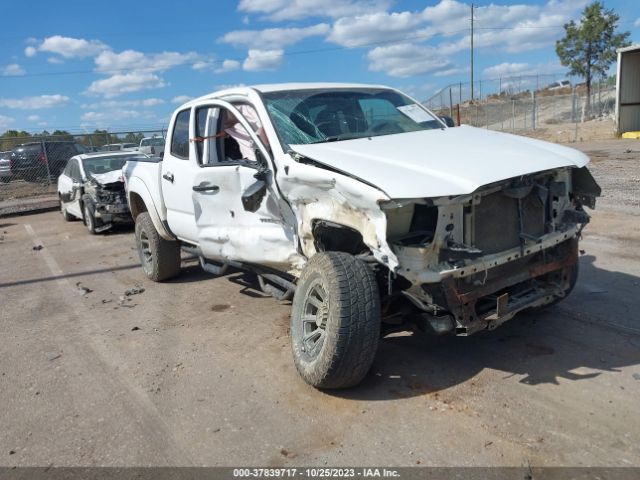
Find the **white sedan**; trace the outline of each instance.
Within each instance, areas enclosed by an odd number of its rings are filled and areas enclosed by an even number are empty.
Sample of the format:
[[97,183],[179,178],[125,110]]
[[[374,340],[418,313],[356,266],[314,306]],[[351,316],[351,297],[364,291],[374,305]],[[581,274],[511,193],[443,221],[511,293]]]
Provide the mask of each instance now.
[[60,204],[61,212],[65,220],[70,221],[76,218],[83,220],[89,231],[93,234],[110,229],[114,223],[128,223],[132,221],[126,199],[122,174],[122,168],[127,161],[132,159],[144,160],[147,156],[131,152],[101,152],[77,155],[71,158],[59,178],[57,187]]

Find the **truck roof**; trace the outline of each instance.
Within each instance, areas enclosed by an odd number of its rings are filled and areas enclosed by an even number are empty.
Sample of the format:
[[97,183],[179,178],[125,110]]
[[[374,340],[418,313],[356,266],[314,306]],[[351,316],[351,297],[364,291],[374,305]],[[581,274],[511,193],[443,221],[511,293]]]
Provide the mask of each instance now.
[[183,104],[180,108],[198,103],[204,100],[223,97],[229,95],[237,94],[242,95],[246,95],[249,91],[254,90],[263,93],[292,90],[325,89],[350,88],[392,88],[387,86],[381,85],[353,83],[341,83],[323,82],[319,83],[309,82],[300,82],[298,83],[262,84],[246,86],[237,86],[213,92],[191,100]]

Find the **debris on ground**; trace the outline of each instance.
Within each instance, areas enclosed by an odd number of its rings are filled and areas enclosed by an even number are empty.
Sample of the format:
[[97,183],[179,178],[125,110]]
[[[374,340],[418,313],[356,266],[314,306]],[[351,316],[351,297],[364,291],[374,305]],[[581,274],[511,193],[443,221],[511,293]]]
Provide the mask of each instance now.
[[138,285],[130,289],[125,290],[124,295],[126,296],[130,296],[140,294],[144,292],[146,290],[141,286]]
[[[124,295],[121,295],[118,300],[118,306],[123,307],[129,308],[133,308],[138,304],[131,304],[127,302],[131,302],[131,298]],[[115,307],[113,308],[117,308],[119,307]]]
[[81,295],[85,295],[89,293],[93,292],[93,290],[87,287],[82,286],[82,282],[76,282],[76,285],[77,289]]
[[41,245],[36,245],[32,247],[32,250],[37,251],[39,251],[43,249],[43,246]]
[[63,353],[59,352],[47,352],[46,355],[48,360],[51,361],[55,360],[61,357]]
[[135,331],[142,330],[139,328],[141,327],[135,326],[131,329],[131,331]]
[[631,376],[636,380],[640,380],[640,373],[635,373]]
[[292,459],[296,457],[297,455],[293,452],[286,450],[288,449],[282,448],[280,451],[281,455],[285,456],[287,458]]

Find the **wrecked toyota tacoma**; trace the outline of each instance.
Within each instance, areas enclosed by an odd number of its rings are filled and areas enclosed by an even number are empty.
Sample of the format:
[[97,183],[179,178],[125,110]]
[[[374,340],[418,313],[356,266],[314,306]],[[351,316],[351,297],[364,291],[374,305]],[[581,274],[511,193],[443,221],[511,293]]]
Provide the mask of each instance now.
[[144,159],[149,157],[140,154],[108,152],[110,153],[88,153],[75,156],[70,158],[58,180],[58,194],[61,212],[65,220],[70,221],[76,218],[82,219],[90,233],[94,234],[111,229],[116,224],[131,223],[132,219],[126,198],[122,168],[127,160]]
[[380,337],[393,331],[417,329],[436,334],[466,335],[498,326],[523,310],[542,308],[568,296],[578,275],[578,239],[589,218],[583,207],[593,208],[600,189],[586,167],[589,158],[575,150],[546,142],[466,126],[451,128],[418,102],[390,87],[347,84],[285,84],[232,88],[193,100],[176,109],[169,127],[164,158],[129,161],[124,168],[128,202],[135,221],[136,241],[145,274],[158,282],[179,275],[181,249],[196,255],[205,271],[220,275],[230,267],[257,273],[257,287],[279,299],[292,299],[291,339],[294,362],[305,382],[320,388],[344,388],[360,383],[372,364]]

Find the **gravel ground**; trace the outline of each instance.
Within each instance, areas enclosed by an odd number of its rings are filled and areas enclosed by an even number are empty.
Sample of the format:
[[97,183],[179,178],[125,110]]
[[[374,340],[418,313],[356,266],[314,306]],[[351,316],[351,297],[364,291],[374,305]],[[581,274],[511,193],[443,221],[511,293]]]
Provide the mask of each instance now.
[[593,171],[606,192],[583,235],[579,282],[569,299],[543,312],[522,315],[495,330],[470,337],[425,338],[401,333],[382,340],[373,369],[362,385],[348,391],[320,392],[301,382],[292,363],[288,334],[290,305],[259,294],[253,277],[235,271],[217,279],[203,272],[193,261],[185,261],[182,275],[169,283],[155,284],[147,280],[139,267],[130,228],[92,237],[80,222],[64,222],[56,212],[0,220],[0,439],[0,466],[186,465],[233,466],[367,465],[418,466],[640,466],[640,418],[637,413],[640,394],[640,237],[637,181],[640,171],[635,142],[578,144],[594,156]]
[[640,140],[633,140],[621,139],[619,140],[604,140],[578,143],[570,145],[581,150],[590,156],[591,160],[589,167],[604,192],[598,202],[601,207],[634,215],[640,214]]

